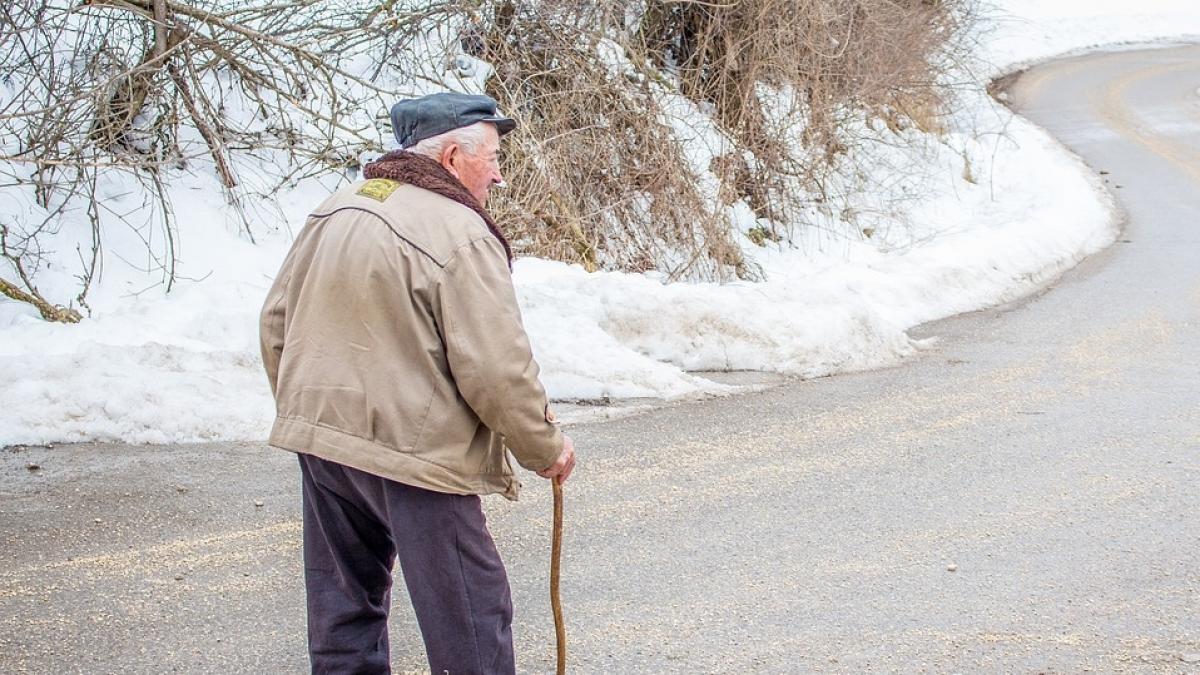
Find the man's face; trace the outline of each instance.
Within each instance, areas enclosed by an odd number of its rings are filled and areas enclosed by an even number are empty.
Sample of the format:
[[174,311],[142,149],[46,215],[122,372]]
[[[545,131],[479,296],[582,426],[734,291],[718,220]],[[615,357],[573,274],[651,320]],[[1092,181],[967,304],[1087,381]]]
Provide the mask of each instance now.
[[485,206],[491,186],[503,182],[503,178],[500,172],[498,154],[500,139],[494,124],[484,124],[485,140],[470,153],[461,145],[447,158],[449,166],[446,167],[468,190],[476,199],[481,206]]

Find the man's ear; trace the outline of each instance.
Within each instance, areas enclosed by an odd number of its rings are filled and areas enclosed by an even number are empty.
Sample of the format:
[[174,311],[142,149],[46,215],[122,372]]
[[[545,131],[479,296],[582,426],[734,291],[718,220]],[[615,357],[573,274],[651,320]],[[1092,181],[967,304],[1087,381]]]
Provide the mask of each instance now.
[[456,167],[457,160],[461,157],[461,147],[456,143],[450,143],[443,148],[441,155],[440,162],[445,169],[455,178],[459,178],[459,174]]

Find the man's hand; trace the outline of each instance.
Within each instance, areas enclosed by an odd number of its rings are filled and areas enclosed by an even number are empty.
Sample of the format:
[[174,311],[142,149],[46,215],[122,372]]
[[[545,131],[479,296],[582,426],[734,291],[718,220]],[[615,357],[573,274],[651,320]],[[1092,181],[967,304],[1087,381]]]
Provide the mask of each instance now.
[[549,479],[557,479],[559,483],[565,482],[571,473],[575,465],[575,455],[573,442],[569,437],[563,434],[563,448],[556,462],[548,468],[537,472],[539,476]]

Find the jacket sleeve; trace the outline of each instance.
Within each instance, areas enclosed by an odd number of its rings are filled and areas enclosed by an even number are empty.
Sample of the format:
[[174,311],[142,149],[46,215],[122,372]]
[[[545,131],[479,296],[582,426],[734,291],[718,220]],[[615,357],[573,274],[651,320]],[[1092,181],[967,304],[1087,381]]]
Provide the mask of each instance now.
[[286,296],[287,280],[290,275],[291,256],[289,255],[268,292],[260,317],[260,346],[262,359],[273,396],[277,393],[277,380],[285,339],[286,313]]
[[522,321],[504,251],[492,237],[488,236],[461,247],[444,269],[438,294],[441,319],[440,326],[450,369],[460,394],[488,428],[504,437],[505,444],[524,468],[535,471],[547,468],[556,461],[563,448],[562,434],[549,419],[547,395],[538,377],[539,373]]

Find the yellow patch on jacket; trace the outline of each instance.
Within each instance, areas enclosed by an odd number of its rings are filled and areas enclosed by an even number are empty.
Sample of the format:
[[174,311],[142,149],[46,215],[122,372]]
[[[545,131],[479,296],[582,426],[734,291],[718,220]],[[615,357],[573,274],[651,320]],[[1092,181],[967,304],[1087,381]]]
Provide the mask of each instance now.
[[401,183],[393,180],[380,178],[367,180],[359,189],[356,194],[370,198],[380,202],[384,202],[388,198],[400,187]]

